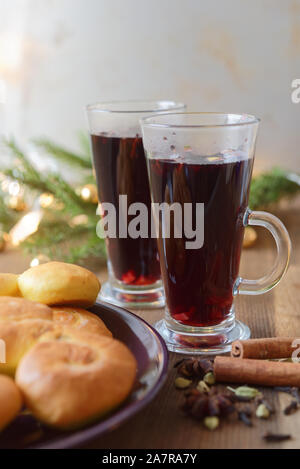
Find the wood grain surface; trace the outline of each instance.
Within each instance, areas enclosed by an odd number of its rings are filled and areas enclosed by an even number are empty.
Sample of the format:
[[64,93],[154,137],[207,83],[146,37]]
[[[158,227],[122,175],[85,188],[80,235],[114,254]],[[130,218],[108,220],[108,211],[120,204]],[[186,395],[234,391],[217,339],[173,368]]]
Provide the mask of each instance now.
[[[174,383],[175,371],[173,367],[180,355],[170,353],[170,362],[167,382],[155,400],[144,410],[121,427],[89,445],[90,448],[103,448],[107,449],[124,448],[169,449],[182,448],[190,449],[203,448],[300,448],[300,410],[291,416],[285,416],[282,411],[291,398],[287,395],[279,394],[267,389],[265,395],[274,405],[277,412],[269,420],[263,421],[253,418],[254,426],[249,428],[238,422],[225,422],[214,432],[207,431],[201,424],[182,415],[178,408],[182,400],[182,391],[175,390]],[[300,336],[300,225],[299,221],[300,205],[300,198],[281,205],[280,209],[272,210],[285,224],[292,238],[293,250],[290,267],[285,277],[277,287],[265,295],[254,297],[240,296],[236,301],[237,316],[251,327],[252,337],[293,336]],[[275,247],[271,237],[260,229],[258,240],[254,247],[243,251],[240,274],[249,278],[258,278],[271,267],[275,254]],[[0,271],[20,273],[28,267],[28,260],[18,251],[7,250],[0,254]],[[282,443],[265,443],[261,436],[267,431],[278,433],[291,433],[292,439]],[[163,310],[137,311],[133,311],[152,324],[163,315]],[[104,266],[99,272],[99,278],[103,281],[106,277],[106,270]]]

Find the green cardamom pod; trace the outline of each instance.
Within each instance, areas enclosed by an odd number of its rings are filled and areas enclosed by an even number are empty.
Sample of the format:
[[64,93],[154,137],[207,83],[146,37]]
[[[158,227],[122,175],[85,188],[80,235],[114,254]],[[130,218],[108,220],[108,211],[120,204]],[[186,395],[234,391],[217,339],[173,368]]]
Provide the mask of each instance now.
[[230,387],[227,387],[228,389],[234,393],[235,393],[236,396],[243,398],[253,399],[261,394],[257,389],[246,386],[241,386],[235,389],[234,389]]
[[214,431],[219,425],[219,418],[216,416],[209,416],[205,418],[203,422],[206,428],[207,428],[211,431]]
[[215,379],[214,373],[213,372],[210,372],[206,373],[203,379],[203,380],[206,384],[210,385],[210,386],[215,384],[216,380]]
[[209,393],[210,389],[208,385],[207,385],[205,381],[201,380],[203,381],[199,381],[196,388],[199,392],[204,393]]
[[263,403],[259,405],[256,410],[256,416],[259,418],[264,419],[268,419],[270,415],[270,412],[268,408]]
[[185,389],[189,387],[191,384],[192,382],[193,381],[182,377],[177,377],[175,381],[175,384],[176,388],[181,389]]

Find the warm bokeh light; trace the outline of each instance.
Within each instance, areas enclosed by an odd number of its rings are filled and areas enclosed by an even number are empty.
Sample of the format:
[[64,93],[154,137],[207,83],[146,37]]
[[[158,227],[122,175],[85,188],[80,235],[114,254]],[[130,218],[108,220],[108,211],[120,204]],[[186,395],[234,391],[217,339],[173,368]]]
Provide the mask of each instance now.
[[11,229],[10,234],[11,243],[15,246],[17,246],[29,236],[37,231],[42,217],[42,212],[39,210],[35,210],[28,213],[21,218],[15,226]]

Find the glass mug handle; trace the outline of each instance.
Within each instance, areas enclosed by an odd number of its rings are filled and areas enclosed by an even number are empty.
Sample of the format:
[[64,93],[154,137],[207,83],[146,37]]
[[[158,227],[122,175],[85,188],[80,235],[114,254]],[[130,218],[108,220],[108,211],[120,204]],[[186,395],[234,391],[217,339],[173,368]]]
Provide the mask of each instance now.
[[256,295],[263,294],[267,292],[277,285],[285,273],[287,269],[289,262],[291,250],[291,243],[289,235],[283,223],[276,217],[268,212],[260,211],[252,211],[248,208],[243,219],[244,226],[250,225],[257,226],[262,226],[268,230],[272,235],[276,243],[277,249],[277,255],[276,260],[271,272],[256,280],[250,280],[239,277],[235,283],[234,294],[239,294]]

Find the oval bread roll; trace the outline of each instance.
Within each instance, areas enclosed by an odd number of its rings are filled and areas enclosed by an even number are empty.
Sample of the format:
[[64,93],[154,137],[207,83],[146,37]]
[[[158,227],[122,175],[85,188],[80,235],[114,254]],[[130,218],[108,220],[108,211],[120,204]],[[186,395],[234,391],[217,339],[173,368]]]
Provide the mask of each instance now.
[[56,325],[66,327],[70,326],[75,328],[79,330],[83,330],[87,332],[94,333],[107,336],[112,338],[112,334],[105,325],[103,321],[96,315],[92,313],[81,308],[71,307],[58,306],[56,307],[52,307],[53,315],[53,320]]
[[21,296],[20,291],[18,285],[18,275],[13,274],[9,273],[0,273],[0,296]]
[[21,321],[30,319],[34,319],[53,320],[53,312],[51,308],[46,305],[31,301],[23,298],[19,298],[8,296],[0,297],[0,321]]
[[5,363],[0,363],[0,373],[4,373],[14,375],[17,366],[20,359],[38,339],[44,333],[54,329],[53,316],[53,312],[48,306],[20,298],[6,297],[0,297],[0,338],[5,348]]
[[17,415],[21,409],[23,402],[22,394],[12,379],[4,375],[0,375],[0,431],[4,429]]
[[65,305],[88,306],[94,304],[100,289],[100,284],[95,274],[84,268],[77,265],[60,262],[51,262],[32,267],[19,276],[18,283],[22,296],[28,299],[49,305]]
[[49,425],[63,429],[76,428],[104,415],[121,404],[131,391],[135,380],[137,364],[135,359],[130,351],[123,343],[111,338],[88,333],[69,328],[60,333],[49,333],[42,337],[21,360],[16,373],[16,382],[24,396],[26,404],[37,418]]

